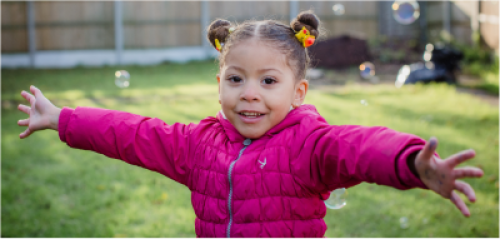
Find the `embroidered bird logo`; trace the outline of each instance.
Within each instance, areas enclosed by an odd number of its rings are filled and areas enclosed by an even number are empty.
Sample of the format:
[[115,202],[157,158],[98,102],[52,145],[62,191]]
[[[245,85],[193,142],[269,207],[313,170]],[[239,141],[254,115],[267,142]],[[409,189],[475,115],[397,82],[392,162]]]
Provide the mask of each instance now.
[[259,159],[258,161],[260,164],[260,168],[263,169],[263,168],[266,164],[267,159],[266,157],[262,163]]

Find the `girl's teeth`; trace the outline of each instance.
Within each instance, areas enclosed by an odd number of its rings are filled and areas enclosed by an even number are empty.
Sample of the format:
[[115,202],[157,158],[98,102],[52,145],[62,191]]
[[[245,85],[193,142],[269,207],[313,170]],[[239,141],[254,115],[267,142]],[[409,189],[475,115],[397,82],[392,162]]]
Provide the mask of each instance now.
[[242,115],[249,116],[259,116],[262,114],[258,113],[250,113],[245,112],[241,113]]

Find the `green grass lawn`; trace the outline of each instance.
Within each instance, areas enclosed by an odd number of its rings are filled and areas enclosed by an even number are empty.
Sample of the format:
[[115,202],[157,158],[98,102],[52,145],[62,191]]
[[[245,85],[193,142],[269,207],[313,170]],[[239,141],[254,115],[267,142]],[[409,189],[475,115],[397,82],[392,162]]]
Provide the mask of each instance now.
[[[2,218],[1,237],[195,237],[194,224],[195,215],[191,206],[189,190],[162,175],[87,151],[72,149],[60,142],[56,131],[41,131],[22,141],[18,136],[24,129],[15,123],[26,116],[15,108],[24,101],[19,93],[33,84],[40,88],[56,106],[87,106],[114,109],[160,118],[168,123],[181,122],[196,122],[208,116],[214,116],[219,109],[216,79],[217,63],[213,62],[193,62],[185,65],[169,64],[146,67],[132,66],[122,67],[131,74],[131,87],[119,90],[114,84],[114,67],[55,70],[2,70],[2,177]],[[308,92],[305,103],[314,104],[330,124],[382,125],[401,131],[416,134],[426,139],[435,135],[439,140],[438,151],[443,158],[464,149],[473,148],[478,153],[476,158],[463,164],[481,167],[486,175],[480,179],[465,179],[476,189],[477,203],[467,203],[473,216],[466,218],[448,201],[429,191],[417,189],[402,191],[387,187],[364,183],[348,190],[347,206],[339,210],[328,210],[325,220],[328,226],[326,237],[499,237],[498,145],[499,119],[498,107],[489,105],[469,95],[457,93],[454,88],[446,85],[406,86],[400,89],[385,85],[362,87],[358,85],[349,85],[340,89],[317,87]],[[403,217],[408,218],[408,227],[403,229],[398,221]],[[360,104],[364,99],[369,105]]]

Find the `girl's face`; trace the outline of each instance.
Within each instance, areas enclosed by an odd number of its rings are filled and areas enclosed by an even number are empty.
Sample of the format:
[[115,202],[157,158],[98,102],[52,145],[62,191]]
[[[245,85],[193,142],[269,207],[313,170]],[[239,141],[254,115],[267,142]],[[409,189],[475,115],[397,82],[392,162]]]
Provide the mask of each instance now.
[[225,61],[217,78],[219,85],[219,97],[222,109],[226,117],[243,137],[255,139],[260,137],[284,119],[290,110],[290,106],[298,107],[302,104],[308,87],[308,82],[304,80],[296,81],[293,70],[288,66],[286,56],[280,52],[255,39],[250,39],[233,46],[226,56]]

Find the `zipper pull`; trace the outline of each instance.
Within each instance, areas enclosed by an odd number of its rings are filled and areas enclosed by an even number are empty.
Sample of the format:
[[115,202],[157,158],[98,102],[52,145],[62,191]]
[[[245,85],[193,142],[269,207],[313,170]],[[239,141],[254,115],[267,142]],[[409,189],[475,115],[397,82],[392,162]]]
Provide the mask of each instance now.
[[247,138],[247,139],[244,140],[243,143],[246,147],[247,146],[251,144],[252,140]]

